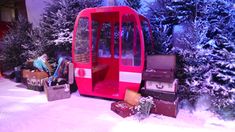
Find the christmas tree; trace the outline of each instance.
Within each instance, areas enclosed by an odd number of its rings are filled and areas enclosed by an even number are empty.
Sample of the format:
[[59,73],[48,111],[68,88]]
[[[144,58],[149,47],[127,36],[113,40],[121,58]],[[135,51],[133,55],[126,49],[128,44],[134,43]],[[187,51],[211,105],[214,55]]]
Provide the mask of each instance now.
[[[234,67],[235,65],[235,43],[234,45],[235,29],[234,8],[232,2],[228,1],[221,1],[217,0],[213,1],[207,1],[203,0],[195,1],[191,1],[187,0],[183,1],[156,1],[150,5],[149,16],[152,26],[154,29],[154,36],[157,41],[160,48],[159,52],[167,54],[173,53],[178,55],[177,62],[177,77],[180,81],[179,95],[183,98],[187,98],[190,102],[194,103],[200,96],[209,95],[211,98],[212,109],[224,117],[235,117],[234,109],[235,101],[235,77]],[[195,40],[189,39],[183,37],[184,42],[186,42],[188,46],[184,47],[175,47],[173,39],[175,32],[175,27],[185,23],[191,23],[194,27]],[[182,32],[187,35],[187,32]],[[193,36],[192,34],[187,36]]]
[[136,10],[137,11],[141,8],[142,4],[141,5],[141,0],[125,0],[124,3],[128,6]]
[[24,63],[27,59],[31,57],[30,50],[31,52],[34,48],[34,46],[32,43],[32,38],[31,40],[32,32],[32,24],[27,21],[27,19],[22,16],[19,16],[17,21],[13,22],[11,25],[9,30],[5,36],[4,35],[3,42],[2,50],[3,56],[3,68],[5,68],[5,70],[8,70],[20,65]]
[[55,53],[58,52],[64,52],[70,54],[71,52],[72,35],[74,24],[76,17],[81,10],[85,8],[92,7],[100,6],[102,1],[100,0],[92,0],[94,1],[86,0],[54,0],[50,3],[48,3],[44,13],[43,12],[42,20],[40,26],[42,34],[43,32],[43,37],[46,41],[46,42],[42,44],[45,53],[46,53],[50,56],[55,57]]
[[199,7],[197,20],[199,29],[201,29],[198,34],[200,36],[197,48],[199,50],[201,50],[201,56],[207,60],[207,64],[209,67],[208,71],[204,73],[203,77],[205,78],[203,82],[205,86],[198,92],[205,92],[211,96],[212,96],[212,104],[216,111],[225,116],[235,117],[235,112],[231,112],[235,110],[235,50],[235,46],[234,39],[235,29],[234,25],[235,21],[234,17],[235,15],[235,10],[232,3],[228,1],[220,1],[199,1]]

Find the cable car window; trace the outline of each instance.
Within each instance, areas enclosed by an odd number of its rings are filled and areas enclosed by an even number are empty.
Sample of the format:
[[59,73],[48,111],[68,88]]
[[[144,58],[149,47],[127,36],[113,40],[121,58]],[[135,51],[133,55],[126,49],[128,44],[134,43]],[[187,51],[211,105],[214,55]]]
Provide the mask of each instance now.
[[134,66],[140,66],[141,62],[141,52],[140,39],[140,35],[138,30],[136,26],[137,26],[136,24],[135,28],[136,42],[135,41],[133,48],[134,46],[133,50],[134,56]]
[[97,21],[93,20],[92,21],[92,51],[94,51],[95,53],[97,39],[97,34],[99,23]]
[[143,20],[142,19],[141,24],[144,38],[144,42],[146,50],[144,51],[151,51],[152,46],[151,43],[151,39],[149,26],[147,21]]
[[85,18],[80,18],[78,24],[76,35],[75,53],[75,61],[77,62],[84,63],[88,63],[90,62],[89,45],[89,23],[88,18],[84,17]]
[[96,64],[97,62],[97,49],[96,51],[97,47],[96,49],[97,39],[97,34],[98,36],[97,32],[98,34],[99,23],[97,21],[93,20],[92,21],[92,60],[93,64]]
[[107,58],[111,57],[110,49],[111,41],[111,24],[109,23],[103,23],[102,26],[100,34],[99,45],[99,52],[98,50],[99,54],[98,52],[99,57],[102,57]]
[[124,16],[123,14],[122,31],[121,35],[122,37],[122,64],[128,66],[139,66],[140,64],[140,56],[141,52],[140,45],[140,38],[135,19],[134,15],[125,14]]
[[119,23],[115,23],[114,28],[114,58],[119,58]]

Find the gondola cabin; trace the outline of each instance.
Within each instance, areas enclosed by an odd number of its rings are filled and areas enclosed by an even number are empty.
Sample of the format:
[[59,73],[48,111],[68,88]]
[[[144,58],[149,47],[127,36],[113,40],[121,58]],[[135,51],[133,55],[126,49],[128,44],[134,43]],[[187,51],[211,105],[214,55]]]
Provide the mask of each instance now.
[[110,7],[88,8],[81,11],[77,16],[74,28],[72,50],[72,54],[75,71],[75,78],[79,93],[82,95],[86,95],[100,97],[115,99],[123,99],[127,88],[138,92],[142,78],[142,72],[144,68],[145,56],[145,46],[142,25],[147,25],[149,31],[150,29],[149,21],[143,16],[137,13],[136,11],[129,7],[123,6],[118,7]]

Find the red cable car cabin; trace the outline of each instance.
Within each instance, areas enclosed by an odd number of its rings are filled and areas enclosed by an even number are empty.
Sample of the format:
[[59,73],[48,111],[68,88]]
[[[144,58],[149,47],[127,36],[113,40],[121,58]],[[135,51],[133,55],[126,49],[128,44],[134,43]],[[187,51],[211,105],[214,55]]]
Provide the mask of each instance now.
[[116,99],[123,99],[127,88],[138,92],[142,78],[142,72],[144,68],[145,56],[144,37],[142,31],[141,23],[147,24],[150,31],[149,21],[144,17],[131,8],[123,6],[111,7],[89,8],[82,10],[77,17],[74,27],[72,53],[73,61],[75,68],[75,77],[79,93],[82,95],[86,95]]

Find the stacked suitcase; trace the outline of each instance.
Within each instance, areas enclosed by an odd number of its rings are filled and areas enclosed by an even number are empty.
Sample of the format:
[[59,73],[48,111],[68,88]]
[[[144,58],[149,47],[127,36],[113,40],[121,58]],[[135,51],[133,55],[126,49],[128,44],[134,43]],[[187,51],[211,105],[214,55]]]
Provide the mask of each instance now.
[[147,56],[147,63],[146,70],[143,72],[142,77],[145,83],[144,89],[142,87],[141,92],[142,96],[152,96],[154,99],[154,105],[151,110],[152,113],[157,114],[173,117],[176,117],[178,112],[178,104],[179,100],[176,93],[177,91],[178,84],[178,80],[174,78],[174,74],[176,65],[176,56],[174,55],[156,55],[152,56]]

